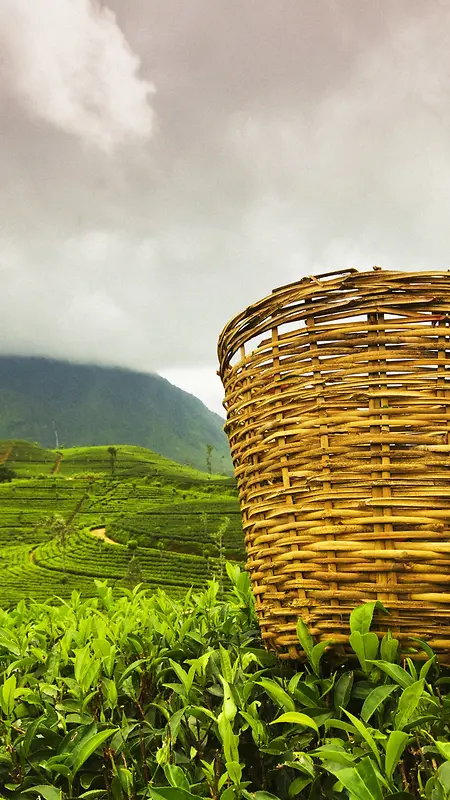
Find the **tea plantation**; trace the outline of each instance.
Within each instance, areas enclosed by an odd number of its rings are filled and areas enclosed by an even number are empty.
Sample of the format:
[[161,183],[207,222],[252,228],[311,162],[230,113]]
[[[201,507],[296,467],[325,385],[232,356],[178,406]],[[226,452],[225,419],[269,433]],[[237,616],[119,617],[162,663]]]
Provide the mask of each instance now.
[[350,617],[352,654],[345,658],[327,642],[314,643],[305,623],[299,618],[296,631],[305,657],[303,662],[286,662],[262,647],[248,575],[235,563],[244,557],[238,505],[232,480],[182,467],[139,447],[80,448],[55,452],[22,442],[0,442],[0,711],[0,800],[195,800],[200,797],[221,800],[450,800],[450,676],[426,643],[416,640],[402,647],[388,629],[382,639],[370,631],[373,615],[387,612],[378,602],[357,605]]
[[234,482],[228,477],[208,474],[170,461],[146,449],[132,446],[71,448],[59,451],[47,450],[24,441],[0,441],[0,467],[15,472],[15,477],[0,484],[0,605],[6,607],[28,597],[41,601],[53,596],[68,598],[74,588],[89,596],[95,591],[93,579],[105,579],[119,588],[142,583],[149,591],[161,587],[175,595],[183,594],[189,587],[203,588],[209,578],[225,580],[224,559],[244,560],[243,536]]

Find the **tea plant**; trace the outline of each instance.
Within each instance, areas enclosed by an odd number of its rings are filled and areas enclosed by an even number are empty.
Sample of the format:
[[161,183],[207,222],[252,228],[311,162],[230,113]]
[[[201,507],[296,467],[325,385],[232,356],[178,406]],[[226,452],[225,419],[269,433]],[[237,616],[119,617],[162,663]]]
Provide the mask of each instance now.
[[417,641],[417,651],[401,655],[398,643],[389,633],[380,641],[370,629],[374,612],[384,613],[374,602],[356,607],[351,616],[351,646],[355,655],[346,659],[333,654],[326,642],[314,643],[305,624],[298,622],[298,636],[305,653],[305,663],[280,661],[262,647],[247,574],[230,564],[226,566],[231,589],[222,597],[214,580],[202,594],[188,593],[179,601],[161,591],[151,596],[138,585],[116,598],[106,582],[96,581],[97,597],[85,600],[74,590],[70,601],[20,604],[11,611],[0,611],[0,782],[2,798],[21,799],[41,796],[45,800],[112,798],[116,800],[188,800],[199,797],[227,800],[287,800],[291,798],[369,800],[420,798],[443,800],[450,797],[450,701],[446,691],[449,679],[426,644]]

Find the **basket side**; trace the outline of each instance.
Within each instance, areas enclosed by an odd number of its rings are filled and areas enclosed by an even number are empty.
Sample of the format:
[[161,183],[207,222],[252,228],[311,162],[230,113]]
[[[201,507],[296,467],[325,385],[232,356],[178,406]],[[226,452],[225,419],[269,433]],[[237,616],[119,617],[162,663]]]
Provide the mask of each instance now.
[[[280,289],[239,315],[225,328],[218,345],[227,414],[227,429],[239,491],[248,562],[263,638],[284,657],[298,657],[297,619],[300,615],[318,639],[330,638],[344,646],[348,638],[349,614],[356,603],[378,599],[390,610],[389,627],[403,642],[420,635],[439,651],[450,648],[450,527],[450,415],[449,368],[450,276],[446,273],[373,272],[307,279]],[[380,635],[388,626],[384,617],[375,622]]]

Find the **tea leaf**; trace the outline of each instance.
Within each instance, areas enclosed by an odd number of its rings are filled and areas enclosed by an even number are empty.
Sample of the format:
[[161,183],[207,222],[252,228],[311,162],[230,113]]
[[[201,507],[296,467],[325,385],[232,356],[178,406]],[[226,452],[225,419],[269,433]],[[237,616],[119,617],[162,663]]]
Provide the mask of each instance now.
[[166,764],[164,767],[164,773],[167,779],[171,786],[183,789],[189,791],[190,787],[184,772],[182,768],[176,765],[172,764]]
[[79,747],[74,751],[73,756],[72,774],[75,775],[88,758],[94,753],[96,749],[108,739],[112,735],[116,732],[116,728],[110,728],[94,734],[88,739],[83,741]]
[[385,773],[388,779],[391,780],[395,769],[402,755],[409,738],[409,734],[399,730],[391,732],[387,742],[385,758]]
[[345,709],[343,709],[344,713],[349,717],[354,726],[366,742],[374,755],[378,763],[381,765],[381,761],[379,752],[374,739],[370,732],[362,722],[355,716]]
[[23,790],[23,793],[29,793],[38,794],[42,796],[46,800],[62,800],[62,791],[56,787],[52,785],[37,785]]
[[394,663],[396,662],[399,646],[399,641],[392,637],[391,631],[387,631],[389,632],[383,637],[381,641],[380,648],[381,659],[390,663]]
[[359,767],[347,767],[340,769],[329,769],[348,791],[352,800],[382,800],[382,794],[376,774],[371,763],[370,758],[367,757],[360,762]]
[[318,728],[316,722],[310,717],[305,714],[297,712],[289,712],[282,715],[270,723],[271,725],[281,723],[292,723],[311,728],[318,733]]
[[358,632],[362,634],[362,635],[369,632],[375,610],[380,610],[385,613],[389,613],[386,609],[379,600],[375,601],[369,602],[356,607],[351,613],[350,618],[350,627],[351,633]]
[[159,788],[148,787],[149,795],[152,800],[198,800],[198,796],[184,789],[176,787],[157,787]]
[[313,639],[310,633],[308,628],[300,616],[297,622],[296,630],[299,641],[309,660],[311,660],[311,655],[314,644]]
[[398,711],[395,718],[395,725],[396,729],[401,730],[410,720],[415,711],[424,691],[424,679],[420,679],[412,684],[403,691],[398,702]]
[[389,696],[397,689],[396,685],[388,684],[390,685],[381,685],[372,690],[365,700],[361,712],[361,717],[364,722],[368,722],[370,718],[380,706],[388,696]]
[[279,684],[272,680],[267,678],[261,678],[257,683],[262,686],[271,699],[287,712],[295,712],[295,705],[292,699],[282,688]]
[[414,681],[411,675],[398,665],[380,660],[373,660],[370,662],[380,669],[399,685],[405,688],[411,685]]
[[335,708],[339,709],[341,707],[346,708],[350,699],[351,691],[353,686],[354,676],[354,672],[347,672],[340,676],[334,687],[334,692],[333,701]]

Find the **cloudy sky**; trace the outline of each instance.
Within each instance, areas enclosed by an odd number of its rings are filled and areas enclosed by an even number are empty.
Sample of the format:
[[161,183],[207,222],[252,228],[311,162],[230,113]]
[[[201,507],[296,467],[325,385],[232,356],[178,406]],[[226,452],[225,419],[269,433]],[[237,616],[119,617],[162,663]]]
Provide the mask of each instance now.
[[276,287],[311,273],[347,267],[425,268],[448,269],[450,258],[450,0],[177,0],[0,0],[0,350],[5,353],[42,355],[160,372],[219,412],[222,394],[216,374],[216,338],[229,318]]

